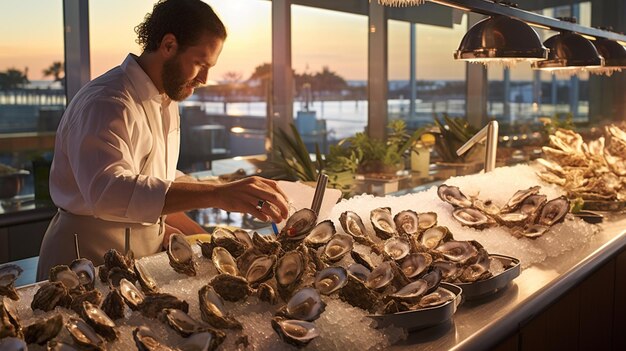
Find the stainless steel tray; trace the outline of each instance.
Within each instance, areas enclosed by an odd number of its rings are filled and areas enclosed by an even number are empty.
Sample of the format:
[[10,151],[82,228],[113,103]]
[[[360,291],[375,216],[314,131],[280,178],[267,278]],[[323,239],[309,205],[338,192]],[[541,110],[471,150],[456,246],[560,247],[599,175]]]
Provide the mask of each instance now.
[[626,201],[603,201],[589,200],[585,200],[583,204],[583,210],[600,211],[606,211],[617,212],[622,211],[626,209]]
[[465,299],[469,300],[481,298],[493,294],[507,286],[515,278],[521,274],[521,265],[519,259],[507,256],[495,254],[490,254],[491,258],[500,260],[505,268],[503,272],[487,279],[471,283],[454,283],[463,289],[463,295]]
[[438,306],[409,311],[400,312],[391,314],[368,316],[376,321],[378,327],[385,327],[391,325],[406,329],[410,332],[416,330],[434,326],[446,322],[453,316],[462,300],[463,289],[456,285],[442,282],[439,286],[453,292],[456,298]]

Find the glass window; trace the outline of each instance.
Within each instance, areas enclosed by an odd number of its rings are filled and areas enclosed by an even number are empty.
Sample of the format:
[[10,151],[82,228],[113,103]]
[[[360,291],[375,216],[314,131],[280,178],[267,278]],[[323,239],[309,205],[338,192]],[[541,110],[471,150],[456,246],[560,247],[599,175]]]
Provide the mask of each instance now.
[[[16,169],[29,170],[28,176],[19,176],[19,181],[7,189],[6,179],[0,179],[0,199],[5,208],[33,195],[35,190],[33,179],[34,172],[33,163],[37,166],[46,160],[51,160],[56,128],[65,107],[65,93],[63,85],[64,69],[62,1],[26,0],[24,1],[0,1],[0,34],[3,38],[0,44],[0,174],[12,172]],[[43,198],[48,198],[46,182],[41,183],[45,187],[40,194]]]
[[305,141],[311,148],[316,142],[325,149],[327,145],[336,143],[341,139],[363,131],[367,123],[368,108],[367,103],[367,76],[368,20],[366,16],[345,13],[302,6],[292,5],[292,64],[295,74],[294,121]]

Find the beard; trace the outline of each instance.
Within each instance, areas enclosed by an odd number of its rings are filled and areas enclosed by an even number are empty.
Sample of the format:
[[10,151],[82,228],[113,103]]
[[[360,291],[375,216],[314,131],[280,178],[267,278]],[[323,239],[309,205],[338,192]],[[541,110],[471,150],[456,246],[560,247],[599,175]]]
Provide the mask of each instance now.
[[176,55],[164,62],[162,74],[163,87],[165,92],[169,97],[171,99],[175,101],[182,101],[191,95],[195,86],[192,81],[186,81],[183,77],[183,72],[178,54]]

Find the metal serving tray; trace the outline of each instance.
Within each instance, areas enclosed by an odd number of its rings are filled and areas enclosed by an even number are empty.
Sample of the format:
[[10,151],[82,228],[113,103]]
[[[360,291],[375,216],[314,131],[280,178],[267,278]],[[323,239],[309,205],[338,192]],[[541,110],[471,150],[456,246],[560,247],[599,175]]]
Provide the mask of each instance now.
[[521,265],[519,259],[507,256],[495,254],[490,254],[490,258],[500,260],[505,268],[503,272],[487,279],[471,283],[454,283],[463,289],[463,295],[465,299],[469,300],[481,298],[495,293],[504,288],[521,273]]
[[617,212],[622,211],[626,209],[626,201],[605,201],[585,200],[583,204],[583,210],[600,211],[606,211]]
[[455,294],[454,299],[438,306],[409,311],[405,311],[391,314],[368,316],[376,321],[378,327],[384,327],[392,325],[412,331],[434,326],[446,322],[453,316],[462,300],[463,289],[456,285],[443,282],[439,285]]

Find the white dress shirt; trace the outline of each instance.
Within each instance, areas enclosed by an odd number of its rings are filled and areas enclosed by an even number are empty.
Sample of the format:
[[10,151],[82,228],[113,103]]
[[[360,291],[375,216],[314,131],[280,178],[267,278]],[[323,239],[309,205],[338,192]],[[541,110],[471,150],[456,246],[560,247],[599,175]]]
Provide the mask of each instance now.
[[74,214],[92,216],[109,221],[141,223],[157,223],[165,202],[165,195],[175,177],[180,144],[180,120],[178,104],[159,92],[150,79],[136,61],[136,56],[129,54],[123,63],[85,85],[72,100],[62,118],[57,131],[54,156],[50,176],[50,194],[56,206]]

